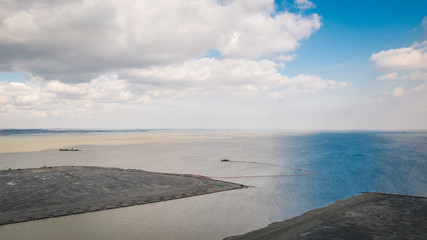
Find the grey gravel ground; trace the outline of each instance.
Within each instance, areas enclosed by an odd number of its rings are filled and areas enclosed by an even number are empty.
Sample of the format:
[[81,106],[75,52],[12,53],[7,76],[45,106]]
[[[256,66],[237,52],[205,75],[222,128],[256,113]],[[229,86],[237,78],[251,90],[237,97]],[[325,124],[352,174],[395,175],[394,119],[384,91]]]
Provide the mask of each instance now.
[[363,193],[362,195],[349,198],[335,203],[326,207],[313,210],[302,215],[282,222],[276,222],[264,228],[253,231],[243,235],[226,238],[227,240],[254,239],[291,239],[309,240],[320,239],[367,239],[381,240],[390,239],[427,239],[427,198],[423,197],[377,193]]
[[57,167],[46,167],[34,169],[28,169],[0,171],[0,225],[68,215],[143,204],[194,196],[228,190],[244,188],[245,186],[238,184],[214,180],[207,178],[190,175],[156,173],[139,170],[111,168],[76,166],[61,166]]

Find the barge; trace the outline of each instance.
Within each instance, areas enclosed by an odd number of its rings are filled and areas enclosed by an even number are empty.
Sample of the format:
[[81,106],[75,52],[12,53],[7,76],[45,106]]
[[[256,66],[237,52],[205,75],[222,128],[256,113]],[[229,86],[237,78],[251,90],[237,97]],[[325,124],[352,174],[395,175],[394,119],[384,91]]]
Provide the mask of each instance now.
[[59,148],[59,151],[81,151],[79,149],[73,148]]

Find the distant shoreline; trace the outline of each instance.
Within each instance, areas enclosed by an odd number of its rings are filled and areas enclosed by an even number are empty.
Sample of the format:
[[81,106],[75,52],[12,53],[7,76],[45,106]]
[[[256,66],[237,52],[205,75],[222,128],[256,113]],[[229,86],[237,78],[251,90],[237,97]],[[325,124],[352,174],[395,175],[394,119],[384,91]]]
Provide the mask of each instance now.
[[298,129],[294,130],[288,129],[166,129],[168,128],[160,129],[93,129],[85,129],[51,128],[42,129],[44,128],[27,129],[11,128],[9,129],[0,129],[0,136],[12,135],[49,134],[77,133],[129,133],[152,132],[210,132],[214,131],[245,132],[254,132],[263,131],[272,132],[270,131],[287,133],[296,132],[294,133],[306,132],[315,132],[322,133],[326,132],[337,133],[349,133],[347,132],[355,133],[361,132],[396,133],[423,133],[427,132],[427,129],[390,129],[366,130],[362,129],[346,130],[341,130],[303,129]]
[[0,129],[0,136],[3,135],[7,135],[28,134],[42,134],[53,133],[51,134],[60,133],[105,133],[136,132],[142,132],[157,131],[162,129],[134,129],[112,130],[106,130],[92,129],[94,130],[86,129]]

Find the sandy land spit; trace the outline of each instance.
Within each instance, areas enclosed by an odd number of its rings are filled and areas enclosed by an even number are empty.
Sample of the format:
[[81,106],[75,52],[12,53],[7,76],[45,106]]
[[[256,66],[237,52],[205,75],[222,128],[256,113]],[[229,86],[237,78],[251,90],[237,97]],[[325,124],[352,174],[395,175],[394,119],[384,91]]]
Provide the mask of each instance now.
[[0,153],[29,152],[49,149],[68,148],[88,145],[93,146],[109,146],[150,143],[163,143],[176,142],[197,141],[209,139],[210,140],[220,140],[234,138],[258,137],[269,136],[273,134],[280,134],[279,132],[265,131],[219,131],[204,131],[170,131],[126,132],[90,132],[86,133],[80,132],[72,133],[30,134],[0,135]]
[[0,191],[1,195],[0,202],[0,225],[69,215],[137,205],[176,199],[200,195],[229,190],[245,188],[243,185],[221,181],[185,174],[170,174],[149,172],[141,170],[79,166],[59,166],[27,169],[0,171]]

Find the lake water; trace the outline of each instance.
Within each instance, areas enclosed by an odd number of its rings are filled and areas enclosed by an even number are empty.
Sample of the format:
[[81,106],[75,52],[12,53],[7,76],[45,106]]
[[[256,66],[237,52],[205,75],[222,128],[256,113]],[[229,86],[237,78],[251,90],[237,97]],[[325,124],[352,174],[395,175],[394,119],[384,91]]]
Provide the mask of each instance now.
[[[23,168],[62,165],[84,165],[142,169],[150,171],[198,174],[212,176],[227,176],[293,174],[302,173],[295,170],[271,166],[245,163],[224,163],[219,160],[224,157],[238,161],[253,161],[283,165],[315,172],[315,175],[291,177],[237,178],[228,180],[254,187],[249,188],[151,204],[15,224],[0,226],[0,239],[221,239],[227,236],[241,234],[267,225],[272,222],[287,219],[301,214],[308,210],[328,205],[338,200],[367,191],[427,196],[427,132],[302,132],[298,133],[265,131],[148,131],[150,132],[70,133],[43,133],[0,136],[0,167]],[[75,152],[58,152],[59,147],[76,147],[84,151]]]

